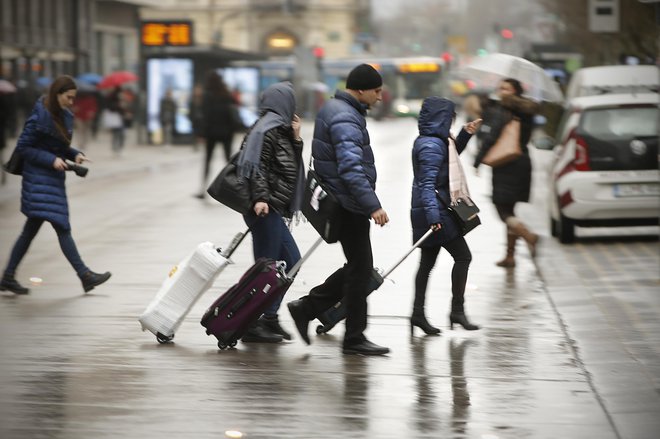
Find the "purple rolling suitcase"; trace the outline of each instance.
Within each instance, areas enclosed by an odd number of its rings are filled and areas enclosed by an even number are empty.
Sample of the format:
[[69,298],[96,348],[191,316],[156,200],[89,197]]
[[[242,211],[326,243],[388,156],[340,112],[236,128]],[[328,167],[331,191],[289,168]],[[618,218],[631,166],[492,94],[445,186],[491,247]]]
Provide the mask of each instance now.
[[218,346],[221,350],[230,347],[234,347],[239,339],[245,334],[252,323],[279,297],[285,294],[303,263],[323,240],[319,237],[314,244],[290,271],[286,273],[286,263],[265,258],[258,259],[253,266],[249,268],[239,281],[216,300],[205,312],[200,322],[206,329],[207,335],[214,335],[218,340]]

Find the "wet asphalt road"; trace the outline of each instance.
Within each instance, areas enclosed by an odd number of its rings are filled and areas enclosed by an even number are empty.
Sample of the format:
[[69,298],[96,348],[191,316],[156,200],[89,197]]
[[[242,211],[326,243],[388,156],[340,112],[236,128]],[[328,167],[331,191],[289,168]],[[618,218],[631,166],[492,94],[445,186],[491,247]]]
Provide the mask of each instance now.
[[[297,338],[281,345],[239,344],[235,350],[220,351],[198,323],[205,307],[236,281],[252,261],[249,239],[240,247],[212,289],[196,305],[170,345],[159,345],[150,333],[141,331],[137,320],[171,267],[203,240],[225,246],[244,227],[241,217],[221,206],[190,197],[199,184],[199,156],[181,148],[166,152],[142,147],[116,161],[97,145],[97,177],[70,181],[69,190],[74,236],[84,259],[93,270],[114,272],[111,281],[86,296],[59,249],[54,232],[45,225],[19,270],[19,279],[26,284],[32,275],[44,280],[26,297],[0,296],[0,438],[217,438],[238,436],[235,431],[247,438],[559,438],[655,438],[660,427],[658,256],[657,240],[645,238],[587,238],[567,248],[548,238],[541,183],[533,204],[521,206],[521,214],[546,237],[536,266],[520,244],[517,269],[506,272],[492,264],[503,252],[503,229],[487,199],[489,175],[469,176],[473,196],[482,209],[482,225],[468,236],[473,255],[466,299],[469,317],[485,327],[475,332],[448,329],[450,260],[443,251],[429,285],[427,315],[444,330],[440,337],[410,336],[408,324],[417,254],[406,260],[369,301],[369,338],[392,349],[391,355],[379,359],[341,355],[341,325],[325,336],[314,336],[309,348]],[[387,269],[410,243],[408,209],[411,175],[409,154],[416,127],[409,119],[370,124],[379,172],[378,192],[392,222],[383,229],[371,229],[376,265]],[[322,245],[310,258],[287,295],[290,300],[303,295],[344,261],[339,246]],[[17,198],[4,192],[0,206],[0,261],[3,265],[23,221]],[[311,246],[317,235],[304,223],[293,230],[302,251]],[[289,314],[284,310],[279,318],[293,332]],[[16,189],[15,182],[1,191]]]

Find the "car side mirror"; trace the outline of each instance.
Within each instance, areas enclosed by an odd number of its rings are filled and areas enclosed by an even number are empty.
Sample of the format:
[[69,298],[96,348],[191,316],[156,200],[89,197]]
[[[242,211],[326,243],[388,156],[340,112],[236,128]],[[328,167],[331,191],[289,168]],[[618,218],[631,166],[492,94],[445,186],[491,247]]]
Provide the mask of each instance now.
[[556,144],[557,143],[554,138],[547,136],[541,136],[532,140],[532,144],[538,149],[543,150],[552,150]]

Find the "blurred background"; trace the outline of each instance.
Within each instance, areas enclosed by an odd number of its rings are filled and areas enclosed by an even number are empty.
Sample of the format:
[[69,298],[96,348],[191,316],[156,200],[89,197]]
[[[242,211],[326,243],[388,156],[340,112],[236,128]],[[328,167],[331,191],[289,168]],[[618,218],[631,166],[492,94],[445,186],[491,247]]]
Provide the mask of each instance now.
[[492,67],[479,71],[470,69],[479,58],[501,53],[523,58],[540,68],[553,84],[540,86],[538,76],[524,84],[531,98],[560,103],[571,76],[582,67],[622,64],[657,64],[659,3],[651,0],[215,0],[0,0],[0,93],[6,134],[14,137],[35,100],[58,74],[70,74],[78,79],[81,92],[95,98],[79,112],[89,114],[92,133],[98,131],[102,112],[110,95],[121,101],[127,127],[134,130],[138,143],[163,143],[159,116],[161,103],[168,90],[177,107],[172,143],[190,144],[193,133],[192,110],[196,86],[200,89],[209,70],[220,72],[238,103],[246,126],[252,122],[259,92],[274,81],[291,80],[298,92],[299,114],[312,118],[319,107],[342,84],[349,70],[360,62],[368,62],[380,70],[385,80],[384,100],[371,114],[376,118],[415,115],[422,97],[438,93],[459,100],[472,91],[489,93],[494,85]]

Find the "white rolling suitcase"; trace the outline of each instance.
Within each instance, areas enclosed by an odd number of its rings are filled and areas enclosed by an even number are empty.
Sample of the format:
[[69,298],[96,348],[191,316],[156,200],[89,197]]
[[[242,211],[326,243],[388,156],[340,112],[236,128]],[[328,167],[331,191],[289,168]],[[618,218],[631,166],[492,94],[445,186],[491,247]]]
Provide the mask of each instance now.
[[186,316],[197,301],[212,285],[225,266],[230,263],[230,256],[249,232],[249,231],[237,234],[226,251],[222,252],[211,243],[207,242],[199,244],[192,254],[187,257],[172,269],[155,297],[148,306],[139,319],[143,331],[148,330],[154,334],[159,343],[166,343],[172,340],[176,331]]

